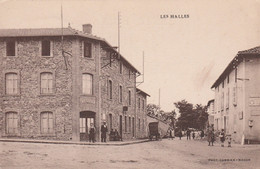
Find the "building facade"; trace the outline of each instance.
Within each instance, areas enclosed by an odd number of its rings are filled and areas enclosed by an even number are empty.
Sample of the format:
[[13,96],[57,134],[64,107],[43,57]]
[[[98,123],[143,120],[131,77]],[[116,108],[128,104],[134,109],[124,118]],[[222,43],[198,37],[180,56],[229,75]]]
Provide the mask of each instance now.
[[210,126],[214,125],[214,99],[210,100],[209,100],[207,104],[207,108],[208,118],[208,125]]
[[[135,138],[144,136],[143,132],[136,129],[138,125],[137,120],[145,111],[137,113],[136,104],[137,93],[136,84],[136,77],[140,75],[139,71],[113,48],[106,40],[92,35],[92,27],[89,23],[83,26],[83,31],[74,30],[70,27],[61,29],[49,28],[51,29],[14,29],[0,30],[0,77],[1,81],[0,86],[0,137],[30,138],[39,139],[67,140],[80,141],[88,140],[88,128],[92,122],[96,129],[96,140],[100,140],[100,127],[103,121],[107,122],[109,130],[113,128],[118,130],[124,139]],[[146,119],[140,122],[146,125]],[[144,97],[146,107],[146,94]],[[124,126],[128,125],[126,132]]]
[[260,81],[260,47],[256,47],[251,49],[243,51],[238,52],[236,56],[229,64],[224,71],[215,82],[212,87],[215,91],[214,121],[214,126],[216,130],[224,129],[227,134],[231,134],[233,139],[237,142],[244,144],[246,144],[260,141],[260,87],[259,89]]

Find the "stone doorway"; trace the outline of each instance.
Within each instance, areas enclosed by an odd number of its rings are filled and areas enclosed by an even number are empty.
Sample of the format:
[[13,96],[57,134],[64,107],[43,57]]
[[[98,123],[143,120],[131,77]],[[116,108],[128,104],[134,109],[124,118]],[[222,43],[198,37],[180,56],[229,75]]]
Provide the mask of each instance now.
[[93,123],[96,128],[95,121],[95,112],[87,111],[83,111],[85,112],[80,112],[80,141],[88,141],[89,139],[89,132],[90,124]]

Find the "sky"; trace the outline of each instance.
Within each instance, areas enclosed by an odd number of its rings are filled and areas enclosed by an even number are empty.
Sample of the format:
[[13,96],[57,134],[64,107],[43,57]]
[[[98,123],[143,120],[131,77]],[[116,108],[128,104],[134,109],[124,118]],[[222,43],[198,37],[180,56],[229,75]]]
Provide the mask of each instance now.
[[[97,1],[89,0],[47,0],[43,1],[37,0],[0,0],[0,29],[18,28],[57,28],[61,27],[61,3],[63,10],[63,23],[66,28],[70,22],[71,27],[82,31],[82,24],[88,23],[92,24],[92,33],[97,36],[104,38],[113,46],[118,46],[118,11],[120,14],[120,53],[142,73],[143,69],[143,53],[144,55],[144,82],[138,87],[150,95],[148,99],[148,103],[159,104],[159,99],[161,108],[165,112],[175,110],[174,103],[184,99],[193,104],[199,104],[206,105],[208,101],[214,98],[214,91],[210,88],[233,58],[234,58],[238,51],[249,49],[260,45],[260,0],[217,0],[213,1],[203,0],[121,0],[101,0]],[[170,18],[170,15],[189,15],[189,18]],[[142,75],[136,81],[142,81]]]

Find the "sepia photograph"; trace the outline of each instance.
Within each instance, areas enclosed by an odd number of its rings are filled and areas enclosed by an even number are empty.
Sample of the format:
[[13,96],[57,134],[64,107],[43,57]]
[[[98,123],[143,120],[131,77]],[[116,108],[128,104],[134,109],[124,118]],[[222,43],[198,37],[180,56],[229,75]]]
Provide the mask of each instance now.
[[256,169],[260,169],[260,0],[125,0],[0,0],[0,169],[144,169]]

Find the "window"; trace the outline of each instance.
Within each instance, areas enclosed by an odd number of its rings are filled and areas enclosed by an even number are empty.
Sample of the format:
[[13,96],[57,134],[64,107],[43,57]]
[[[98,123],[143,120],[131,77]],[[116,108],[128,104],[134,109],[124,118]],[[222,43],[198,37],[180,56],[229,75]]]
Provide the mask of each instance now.
[[224,110],[224,92],[222,92],[221,95],[221,110]]
[[140,132],[141,128],[141,121],[139,117],[138,124],[138,129]]
[[233,105],[236,106],[237,104],[237,87],[235,85],[233,88]]
[[112,81],[110,79],[108,82],[108,91],[109,99],[112,99],[112,91],[113,93],[112,88]]
[[80,133],[86,133],[86,118],[80,118]]
[[222,88],[224,88],[224,80],[222,83]]
[[83,74],[82,79],[82,93],[84,94],[93,95],[93,75],[89,74],[85,73],[87,74]]
[[51,112],[42,112],[41,115],[41,133],[45,134],[49,134],[53,133],[53,121],[54,123],[53,117],[53,113]]
[[227,77],[227,84],[229,84],[229,74]]
[[91,52],[91,43],[85,41],[84,44],[84,57],[91,58],[92,57]]
[[42,40],[42,56],[51,56],[51,44],[50,40]]
[[235,68],[235,82],[237,82],[237,68]]
[[18,117],[16,112],[10,112],[6,113],[6,133],[9,134],[17,134],[18,132]]
[[131,132],[131,117],[129,117],[129,132]]
[[111,131],[113,125],[112,118],[112,114],[109,114],[109,125]]
[[122,97],[123,99],[122,92],[122,86],[120,84],[119,89],[119,102],[122,103]]
[[131,105],[131,91],[129,89],[128,94],[128,104]]
[[48,72],[45,72],[40,74],[41,84],[41,94],[49,94],[53,93],[53,77],[52,73]]
[[144,111],[145,103],[144,98],[142,101],[142,108]]
[[120,60],[119,71],[121,75],[123,71],[123,65],[121,61]]
[[229,108],[229,88],[227,89],[226,98],[226,108]]
[[125,132],[127,132],[127,116],[125,116]]
[[5,75],[6,85],[5,83],[6,87],[5,85],[6,89],[6,94],[10,95],[14,94],[18,94],[18,75],[15,73],[8,73]]
[[11,41],[7,41],[6,44],[6,55],[9,56],[15,56],[15,41],[11,40],[13,41],[9,40]]
[[140,110],[141,107],[140,98],[138,98],[138,107]]
[[143,118],[143,126],[142,127],[144,132],[145,128],[144,129],[145,126],[145,122]]
[[131,77],[131,71],[129,67],[129,80]]

